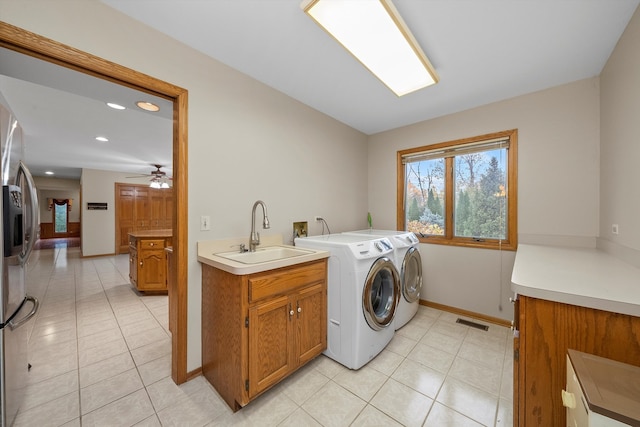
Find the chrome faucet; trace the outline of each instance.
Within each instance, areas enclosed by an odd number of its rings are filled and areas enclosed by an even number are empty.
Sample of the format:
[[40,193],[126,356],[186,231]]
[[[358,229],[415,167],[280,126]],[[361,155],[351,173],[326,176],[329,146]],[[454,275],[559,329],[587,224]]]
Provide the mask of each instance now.
[[263,214],[263,229],[269,229],[270,226],[267,214],[267,208],[264,202],[259,200],[254,203],[252,210],[251,226],[251,230],[249,242],[249,252],[255,252],[256,248],[260,243],[260,237],[259,233],[255,231],[255,214],[257,206],[260,205],[262,206]]

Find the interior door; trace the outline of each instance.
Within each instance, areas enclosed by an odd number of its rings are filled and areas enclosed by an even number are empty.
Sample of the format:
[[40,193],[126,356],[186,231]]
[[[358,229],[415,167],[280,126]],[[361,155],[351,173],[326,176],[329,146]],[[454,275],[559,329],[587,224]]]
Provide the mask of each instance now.
[[135,194],[133,186],[127,186],[116,183],[116,199],[115,203],[116,207],[116,253],[127,253],[129,250],[129,238],[128,233],[135,230]]

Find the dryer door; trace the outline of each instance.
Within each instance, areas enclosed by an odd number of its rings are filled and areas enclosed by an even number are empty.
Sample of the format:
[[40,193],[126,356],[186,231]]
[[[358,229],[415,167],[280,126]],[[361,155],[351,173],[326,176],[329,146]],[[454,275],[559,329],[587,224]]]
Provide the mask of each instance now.
[[391,324],[394,317],[399,300],[401,290],[400,285],[399,275],[397,270],[390,259],[386,257],[381,257],[372,266],[368,274],[364,285],[363,294],[363,312],[367,323],[373,330],[380,330],[386,328]]
[[402,285],[402,295],[407,302],[412,303],[419,299],[422,285],[422,263],[420,253],[415,247],[411,247],[406,253],[402,265],[401,279]]

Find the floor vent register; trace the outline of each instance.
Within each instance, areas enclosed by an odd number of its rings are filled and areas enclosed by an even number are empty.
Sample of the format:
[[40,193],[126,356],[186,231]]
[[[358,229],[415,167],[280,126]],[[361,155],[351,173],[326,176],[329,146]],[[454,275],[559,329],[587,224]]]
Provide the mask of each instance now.
[[459,318],[455,322],[458,323],[468,326],[476,328],[482,330],[487,331],[489,327],[485,325],[471,321]]

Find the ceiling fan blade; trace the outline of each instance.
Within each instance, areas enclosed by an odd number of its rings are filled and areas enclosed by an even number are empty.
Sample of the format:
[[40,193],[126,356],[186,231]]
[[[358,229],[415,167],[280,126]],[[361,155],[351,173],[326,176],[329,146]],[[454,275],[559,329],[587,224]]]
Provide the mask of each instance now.
[[151,174],[143,174],[145,175],[140,175],[130,176],[124,177],[127,178],[141,178],[155,176]]

